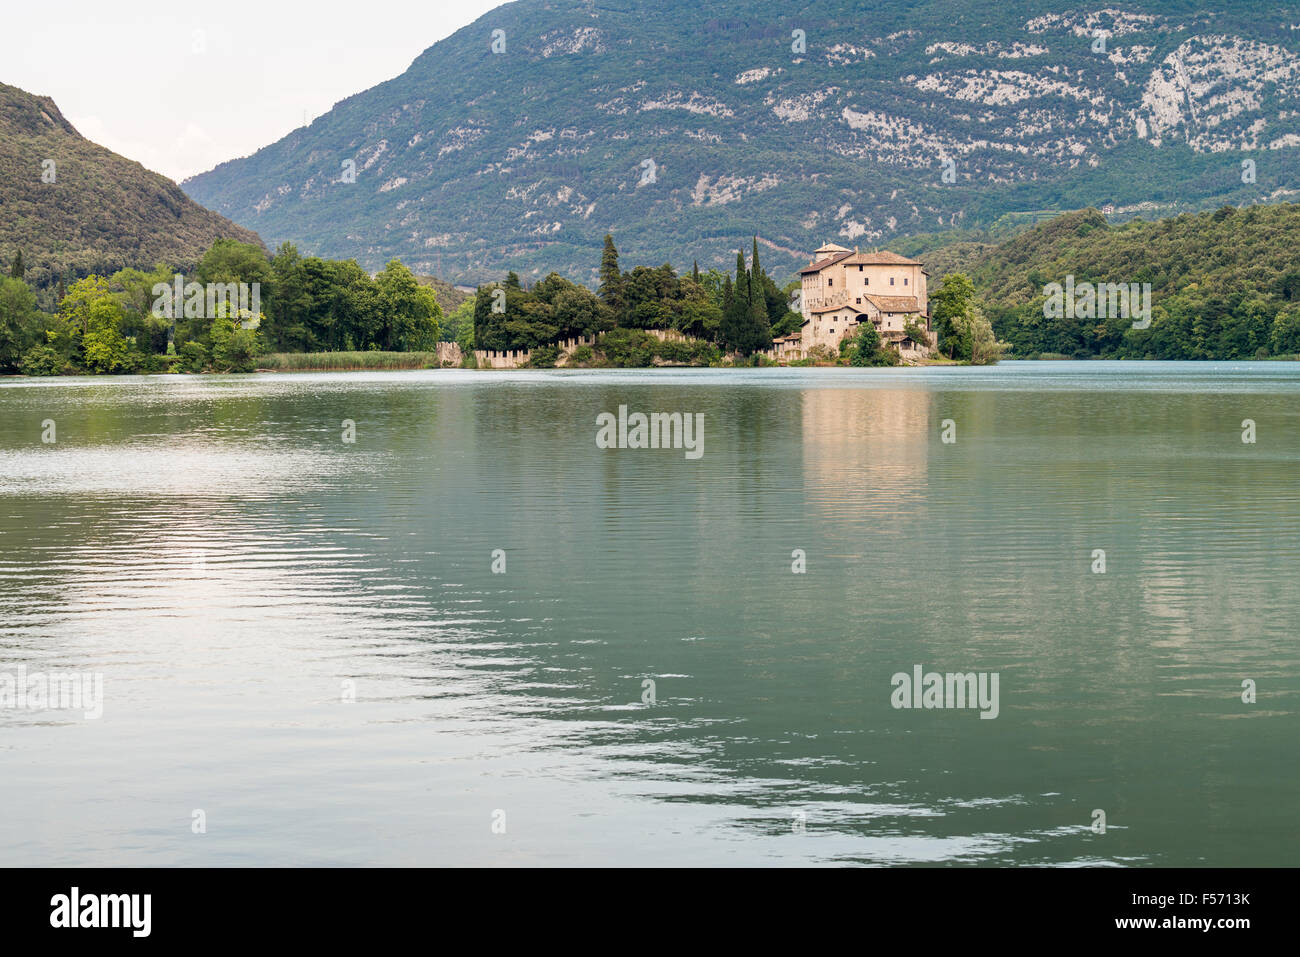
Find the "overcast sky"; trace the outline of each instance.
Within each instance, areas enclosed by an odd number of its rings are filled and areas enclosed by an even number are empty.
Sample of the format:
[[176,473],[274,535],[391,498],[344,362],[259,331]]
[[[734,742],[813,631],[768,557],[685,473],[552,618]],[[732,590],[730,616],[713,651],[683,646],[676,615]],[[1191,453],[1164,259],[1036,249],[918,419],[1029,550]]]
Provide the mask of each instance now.
[[178,181],[232,158],[247,155],[329,110],[338,101],[402,73],[420,52],[501,4],[501,0],[321,0],[286,4],[279,0],[227,0],[210,10],[159,0],[64,0],[54,5],[30,2],[5,4],[0,39],[0,81],[52,99],[83,136]]

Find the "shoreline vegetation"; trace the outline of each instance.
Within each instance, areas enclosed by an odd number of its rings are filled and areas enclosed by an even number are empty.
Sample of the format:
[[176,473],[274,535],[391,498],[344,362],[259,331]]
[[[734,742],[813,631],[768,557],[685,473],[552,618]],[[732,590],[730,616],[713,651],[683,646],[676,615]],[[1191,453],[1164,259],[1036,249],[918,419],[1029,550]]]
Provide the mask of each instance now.
[[[612,236],[606,236],[595,291],[555,274],[527,282],[513,272],[470,293],[413,272],[396,259],[373,276],[356,263],[303,256],[287,241],[274,252],[232,239],[218,239],[188,274],[170,264],[89,276],[58,275],[45,286],[28,286],[21,249],[0,278],[0,374],[61,375],[446,368],[478,368],[480,356],[524,352],[527,368],[591,368],[823,366],[888,367],[903,361],[868,322],[834,348],[818,345],[800,360],[776,361],[772,341],[800,330],[805,317],[792,306],[799,279],[780,287],[762,266],[757,236],[750,255],[738,251],[734,273],[694,268],[679,274],[670,264],[622,270]],[[1300,352],[1300,205],[1281,203],[1111,226],[1096,209],[1063,214],[996,244],[962,244],[960,251],[938,246],[924,256],[942,276],[929,298],[929,322],[938,336],[938,354],[923,364],[993,364],[1003,357],[1025,359],[1289,360]],[[1046,291],[1063,283],[1070,289],[1103,284],[1150,287],[1143,323],[1083,306],[1054,315]]]

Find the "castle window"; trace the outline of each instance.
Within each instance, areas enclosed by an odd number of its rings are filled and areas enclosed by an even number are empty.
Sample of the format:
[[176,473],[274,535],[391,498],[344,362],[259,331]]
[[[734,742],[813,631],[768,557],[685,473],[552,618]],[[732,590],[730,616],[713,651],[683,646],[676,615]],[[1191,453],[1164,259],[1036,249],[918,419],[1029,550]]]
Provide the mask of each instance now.
[[894,277],[890,277],[890,284],[892,287],[895,283],[895,279]]
[[856,304],[860,305],[862,301],[861,297],[856,298]]
[[908,286],[909,282],[908,278],[904,277],[904,286]]
[[829,287],[833,287],[834,282],[833,278],[829,278],[828,281],[828,285]]

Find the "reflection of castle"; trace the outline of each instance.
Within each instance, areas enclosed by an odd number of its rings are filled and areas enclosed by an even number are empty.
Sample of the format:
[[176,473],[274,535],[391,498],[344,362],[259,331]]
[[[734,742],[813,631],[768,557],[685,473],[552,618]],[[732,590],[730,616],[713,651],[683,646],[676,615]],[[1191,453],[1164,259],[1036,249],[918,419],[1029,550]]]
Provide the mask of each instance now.
[[[906,358],[923,358],[937,345],[937,338],[929,327],[927,277],[921,263],[888,251],[865,253],[829,243],[816,250],[814,262],[802,271],[801,308],[804,320],[799,332],[775,340],[772,352],[777,359],[805,359],[813,348],[820,346],[837,353],[842,339],[854,337],[861,322],[871,321],[883,341],[897,349]],[[925,329],[924,342],[915,340],[904,327],[910,323]]]
[[811,493],[815,488],[839,505],[893,508],[916,497],[927,485],[928,453],[931,431],[932,392],[925,389],[858,389],[820,388],[803,391],[801,398],[805,485]]

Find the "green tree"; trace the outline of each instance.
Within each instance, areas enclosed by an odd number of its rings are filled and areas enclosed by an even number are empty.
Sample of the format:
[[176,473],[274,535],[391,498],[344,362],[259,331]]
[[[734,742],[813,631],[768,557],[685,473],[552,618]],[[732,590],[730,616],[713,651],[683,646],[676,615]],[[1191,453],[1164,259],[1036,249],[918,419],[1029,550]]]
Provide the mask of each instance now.
[[32,345],[43,344],[35,294],[20,277],[0,279],[0,371],[18,371],[24,354]]
[[748,288],[749,284],[742,254],[738,252],[735,283],[728,276],[724,291],[725,303],[719,331],[719,340],[725,349],[738,351],[748,354],[745,348],[748,342],[749,310]]
[[934,326],[939,335],[940,347],[950,358],[966,358],[966,354],[958,357],[957,352],[965,347],[958,325],[965,329],[967,316],[975,301],[975,289],[970,277],[963,273],[950,273],[943,278],[940,288],[930,298],[931,313]]
[[924,322],[917,316],[908,316],[904,322],[904,333],[915,342],[924,347],[929,347],[929,335]]
[[966,359],[973,365],[997,364],[1005,350],[1005,345],[997,340],[991,325],[984,313],[976,304],[970,303],[965,315],[953,319],[954,330],[960,343],[961,357]]
[[611,234],[607,234],[604,239],[604,244],[599,274],[600,282],[598,294],[601,299],[613,312],[616,324],[622,324],[624,305],[623,280],[619,264],[619,256]]
[[433,348],[437,341],[441,311],[432,289],[420,285],[409,269],[398,260],[393,259],[375,279],[376,297],[380,320],[378,341],[384,350],[413,351]]
[[90,371],[98,373],[120,372],[127,358],[128,344],[119,329],[125,312],[115,297],[106,295],[91,301],[86,313],[86,325],[83,336],[84,360],[86,366]]
[[897,351],[883,343],[873,323],[867,320],[860,323],[858,335],[854,338],[849,355],[850,365],[858,367],[877,367],[899,365],[900,357]]
[[1291,355],[1300,354],[1300,304],[1286,306],[1276,314],[1271,327],[1269,345],[1272,355]]
[[257,283],[261,286],[260,296],[265,299],[272,299],[274,275],[270,262],[264,250],[258,246],[231,239],[217,239],[199,262],[195,277],[199,283]]

